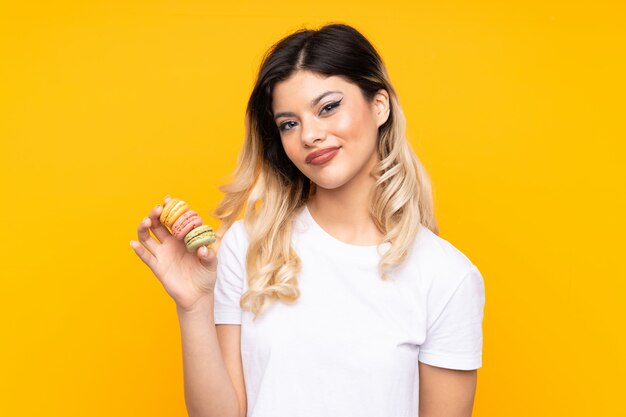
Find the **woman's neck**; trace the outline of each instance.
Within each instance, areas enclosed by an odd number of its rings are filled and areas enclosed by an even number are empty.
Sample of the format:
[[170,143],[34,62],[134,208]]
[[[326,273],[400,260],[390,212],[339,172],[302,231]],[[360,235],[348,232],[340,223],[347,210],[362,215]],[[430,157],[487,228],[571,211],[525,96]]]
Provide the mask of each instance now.
[[368,174],[367,178],[359,179],[355,178],[348,184],[336,189],[324,189],[316,186],[315,194],[311,196],[307,204],[309,211],[315,220],[325,231],[344,242],[356,245],[375,245],[381,242],[383,235],[377,228],[369,212],[370,194],[375,182],[374,178]]

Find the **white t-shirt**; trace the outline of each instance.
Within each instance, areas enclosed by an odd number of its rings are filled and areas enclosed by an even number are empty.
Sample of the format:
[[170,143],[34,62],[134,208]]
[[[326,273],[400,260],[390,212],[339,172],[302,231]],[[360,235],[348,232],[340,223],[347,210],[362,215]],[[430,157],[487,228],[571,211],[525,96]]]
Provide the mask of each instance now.
[[[415,417],[418,412],[419,377],[418,361],[440,367],[463,370],[476,369],[482,367],[482,325],[485,295],[482,275],[469,259],[451,244],[425,227],[421,227],[407,260],[393,274],[390,280],[383,282],[378,273],[379,254],[376,246],[363,246],[348,244],[333,237],[317,224],[305,206],[296,218],[291,241],[302,262],[302,269],[298,277],[299,299],[291,305],[276,300],[253,322],[251,313],[239,307],[240,296],[248,289],[245,268],[245,258],[248,242],[243,220],[236,221],[224,235],[219,248],[214,315],[216,324],[241,324],[241,351],[248,405],[247,417],[318,417],[341,416],[377,417]],[[388,250],[391,244],[387,243],[380,250]]]

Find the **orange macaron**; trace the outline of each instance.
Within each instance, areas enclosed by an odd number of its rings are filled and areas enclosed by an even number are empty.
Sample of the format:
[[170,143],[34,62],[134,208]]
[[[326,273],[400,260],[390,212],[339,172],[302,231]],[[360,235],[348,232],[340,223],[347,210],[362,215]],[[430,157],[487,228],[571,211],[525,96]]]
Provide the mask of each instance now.
[[184,201],[177,198],[172,198],[163,208],[162,212],[160,216],[160,221],[169,228],[171,229],[174,223],[182,214],[186,212],[189,208],[188,204]]

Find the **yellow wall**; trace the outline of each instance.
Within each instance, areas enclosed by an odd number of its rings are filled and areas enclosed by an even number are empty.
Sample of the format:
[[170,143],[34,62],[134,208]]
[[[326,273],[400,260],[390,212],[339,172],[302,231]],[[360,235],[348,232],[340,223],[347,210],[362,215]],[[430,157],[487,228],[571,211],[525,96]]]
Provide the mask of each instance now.
[[519,1],[423,2],[337,1],[295,2],[113,1],[19,2],[19,9],[0,5],[0,122],[3,230],[0,299],[0,416],[180,416],[185,415],[179,330],[174,303],[129,246],[139,222],[167,193],[185,198],[215,228],[218,224],[207,216],[221,198],[217,187],[231,173],[242,141],[244,109],[262,53],[276,40],[301,26],[314,27],[332,21],[352,24],[366,35],[382,53],[406,114],[411,142],[432,176],[441,235],[467,254],[483,272],[486,288],[483,367],[480,371],[474,416],[626,416],[623,399],[625,364],[624,182],[625,10],[623,2]]

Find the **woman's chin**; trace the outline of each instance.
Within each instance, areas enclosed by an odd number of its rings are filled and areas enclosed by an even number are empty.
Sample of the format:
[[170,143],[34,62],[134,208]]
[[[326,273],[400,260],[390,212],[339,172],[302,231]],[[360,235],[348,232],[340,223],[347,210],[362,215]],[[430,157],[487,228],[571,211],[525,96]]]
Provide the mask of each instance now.
[[347,181],[343,179],[317,179],[312,178],[311,181],[315,184],[318,189],[331,190],[337,189],[343,186]]

